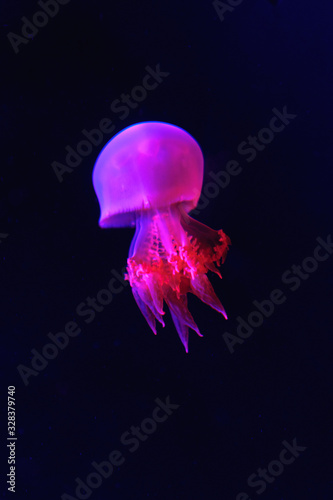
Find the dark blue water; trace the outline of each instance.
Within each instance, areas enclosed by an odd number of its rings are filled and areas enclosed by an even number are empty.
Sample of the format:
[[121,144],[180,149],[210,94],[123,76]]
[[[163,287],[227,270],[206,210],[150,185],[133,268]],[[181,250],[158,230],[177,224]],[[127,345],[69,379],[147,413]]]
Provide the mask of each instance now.
[[[0,254],[2,358],[2,498],[15,498],[6,485],[11,466],[17,499],[129,499],[295,500],[332,499],[331,439],[333,251],[332,244],[332,52],[332,2],[247,0],[219,2],[49,1],[28,1],[0,6],[2,40],[0,210]],[[223,229],[233,242],[222,270],[223,278],[209,277],[228,314],[228,320],[191,295],[188,305],[204,337],[191,331],[187,355],[167,311],[165,326],[154,336],[133,299],[130,287],[123,277],[133,228],[102,230],[98,227],[99,208],[90,177],[99,151],[110,138],[128,125],[149,120],[165,121],[186,129],[200,143],[205,159],[204,191],[194,218],[215,229]],[[7,386],[15,386],[16,441],[7,440]],[[8,464],[11,441],[15,463]]]

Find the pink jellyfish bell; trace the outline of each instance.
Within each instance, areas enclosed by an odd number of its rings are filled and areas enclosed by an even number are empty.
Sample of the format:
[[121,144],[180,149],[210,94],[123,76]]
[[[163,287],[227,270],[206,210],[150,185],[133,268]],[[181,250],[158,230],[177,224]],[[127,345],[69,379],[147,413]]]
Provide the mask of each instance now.
[[93,175],[93,183],[101,208],[99,224],[101,228],[136,226],[136,231],[128,254],[126,279],[130,282],[135,300],[152,330],[156,334],[156,319],[164,326],[163,300],[168,305],[176,328],[187,353],[188,351],[189,327],[202,336],[187,307],[187,293],[190,292],[228,318],[206,275],[209,269],[221,276],[217,268],[225,259],[230,241],[222,230],[216,231],[198,222],[189,216],[188,212],[196,207],[201,191],[203,179],[203,156],[199,146],[192,136],[179,127],[161,122],[145,122],[130,126],[113,137],[102,150],[95,164]]

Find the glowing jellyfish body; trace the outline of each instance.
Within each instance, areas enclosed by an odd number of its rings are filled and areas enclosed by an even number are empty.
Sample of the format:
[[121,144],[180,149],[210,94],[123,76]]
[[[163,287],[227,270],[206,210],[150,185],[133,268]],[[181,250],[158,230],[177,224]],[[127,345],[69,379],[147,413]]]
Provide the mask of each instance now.
[[177,126],[160,122],[144,122],[126,128],[111,139],[101,152],[94,167],[93,182],[101,210],[99,225],[103,228],[113,227],[136,226],[136,231],[129,252],[126,277],[130,282],[135,300],[152,330],[156,335],[156,319],[164,326],[163,300],[168,305],[179,336],[188,353],[189,327],[202,336],[187,307],[187,293],[192,293],[228,318],[206,275],[209,269],[221,276],[217,268],[225,259],[230,241],[222,230],[215,231],[190,217],[187,213],[196,207],[201,191],[203,179],[203,157],[199,145],[187,132]]

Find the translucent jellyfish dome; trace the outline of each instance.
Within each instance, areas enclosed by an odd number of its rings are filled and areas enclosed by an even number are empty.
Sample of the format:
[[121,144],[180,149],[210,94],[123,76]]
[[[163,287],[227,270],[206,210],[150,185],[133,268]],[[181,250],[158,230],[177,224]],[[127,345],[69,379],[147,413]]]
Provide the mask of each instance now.
[[101,206],[100,227],[109,227],[135,226],[137,215],[140,211],[166,207],[172,204],[181,203],[186,213],[196,207],[201,192],[203,176],[203,156],[200,148],[196,141],[184,130],[176,126],[160,122],[145,122],[128,127],[119,133],[110,140],[99,155],[94,169],[93,178],[94,187]]

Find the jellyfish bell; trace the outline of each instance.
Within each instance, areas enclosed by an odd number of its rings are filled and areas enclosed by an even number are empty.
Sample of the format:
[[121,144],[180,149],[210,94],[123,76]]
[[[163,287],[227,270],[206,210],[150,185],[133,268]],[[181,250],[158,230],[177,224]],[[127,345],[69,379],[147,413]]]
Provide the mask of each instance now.
[[168,207],[172,204],[181,203],[187,212],[195,208],[200,196],[203,177],[203,157],[200,147],[192,137],[182,129],[176,126],[160,122],[145,122],[127,127],[111,139],[103,149],[98,158],[93,173],[93,182],[101,207],[101,215],[99,223],[101,227],[122,227],[136,224],[137,216],[141,210],[145,210]]
[[93,173],[93,183],[101,210],[99,224],[101,228],[137,226],[127,261],[127,275],[136,301],[152,330],[156,335],[156,318],[164,327],[163,314],[163,301],[168,305],[176,328],[187,353],[188,351],[189,327],[202,336],[187,307],[187,293],[192,293],[216,310],[227,316],[206,275],[209,269],[221,276],[217,267],[225,259],[230,241],[222,230],[215,231],[193,219],[187,214],[197,206],[202,187],[204,162],[200,147],[191,135],[177,126],[161,122],[145,122],[130,126],[119,133],[109,141],[98,156]]

